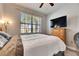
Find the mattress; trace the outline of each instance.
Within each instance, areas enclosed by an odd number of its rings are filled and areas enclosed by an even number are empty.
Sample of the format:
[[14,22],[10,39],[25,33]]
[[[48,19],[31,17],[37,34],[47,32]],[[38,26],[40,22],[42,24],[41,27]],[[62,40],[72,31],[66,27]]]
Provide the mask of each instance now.
[[51,36],[42,34],[33,34],[29,35],[21,35],[22,41],[24,48],[24,56],[51,56],[58,53],[60,51],[65,51],[66,47],[66,46],[63,41],[59,38],[55,36]]

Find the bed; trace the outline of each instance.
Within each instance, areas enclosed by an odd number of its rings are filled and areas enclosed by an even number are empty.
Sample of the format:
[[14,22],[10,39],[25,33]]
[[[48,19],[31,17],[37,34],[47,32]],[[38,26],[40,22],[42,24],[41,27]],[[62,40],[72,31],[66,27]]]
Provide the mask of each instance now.
[[60,51],[65,51],[66,47],[66,46],[63,41],[59,38],[55,36],[46,35],[42,34],[33,34],[29,35],[21,35],[21,37],[24,49],[24,56],[51,56],[58,53]]

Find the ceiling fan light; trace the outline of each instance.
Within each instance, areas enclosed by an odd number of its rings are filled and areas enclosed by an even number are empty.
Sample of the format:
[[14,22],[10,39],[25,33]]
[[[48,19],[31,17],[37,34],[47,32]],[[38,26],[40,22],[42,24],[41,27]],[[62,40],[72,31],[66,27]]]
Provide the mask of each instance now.
[[41,8],[42,7],[44,3],[41,3],[40,7],[38,8]]
[[48,3],[52,6],[55,4],[52,3]]

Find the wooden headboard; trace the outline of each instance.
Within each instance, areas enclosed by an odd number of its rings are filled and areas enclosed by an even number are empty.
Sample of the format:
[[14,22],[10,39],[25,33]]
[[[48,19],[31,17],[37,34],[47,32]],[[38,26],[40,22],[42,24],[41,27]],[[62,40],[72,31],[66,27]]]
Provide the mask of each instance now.
[[2,27],[0,27],[0,31],[2,31]]
[[0,50],[0,56],[22,56],[23,54],[23,47],[22,42],[19,38],[21,37],[17,36],[13,36],[7,44],[1,49]]

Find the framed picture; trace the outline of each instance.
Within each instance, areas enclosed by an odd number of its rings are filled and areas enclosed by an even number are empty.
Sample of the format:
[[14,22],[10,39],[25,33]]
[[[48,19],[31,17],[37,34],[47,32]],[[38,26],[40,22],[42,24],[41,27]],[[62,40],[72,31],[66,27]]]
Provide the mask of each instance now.
[[79,33],[76,33],[74,37],[75,42],[78,48],[79,48]]

